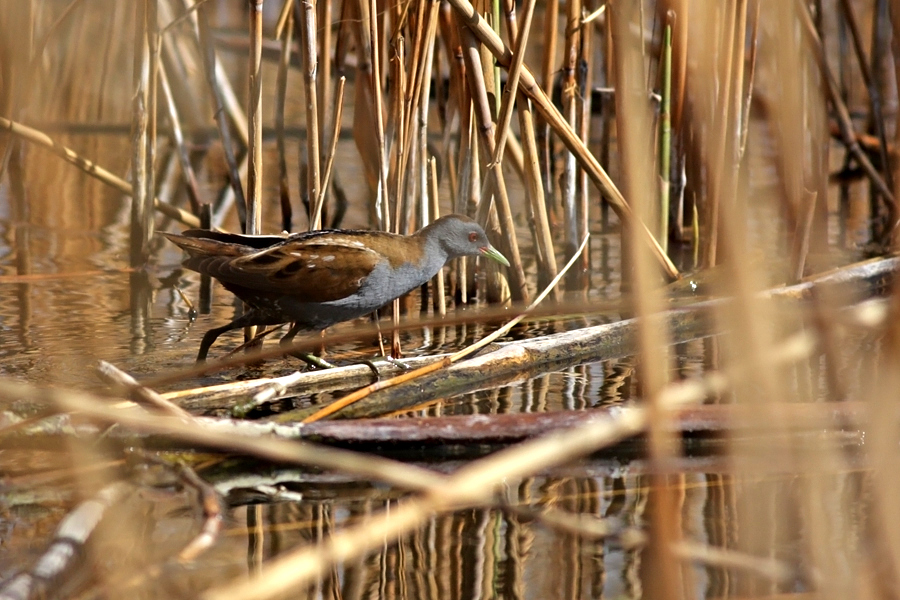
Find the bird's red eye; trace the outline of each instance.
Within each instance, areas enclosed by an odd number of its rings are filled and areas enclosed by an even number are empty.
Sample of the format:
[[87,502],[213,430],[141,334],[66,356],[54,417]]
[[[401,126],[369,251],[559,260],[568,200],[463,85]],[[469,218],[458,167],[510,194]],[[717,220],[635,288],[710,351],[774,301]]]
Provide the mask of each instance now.
[[470,242],[476,242],[478,238],[478,234],[475,232],[470,232],[469,236],[468,237]]

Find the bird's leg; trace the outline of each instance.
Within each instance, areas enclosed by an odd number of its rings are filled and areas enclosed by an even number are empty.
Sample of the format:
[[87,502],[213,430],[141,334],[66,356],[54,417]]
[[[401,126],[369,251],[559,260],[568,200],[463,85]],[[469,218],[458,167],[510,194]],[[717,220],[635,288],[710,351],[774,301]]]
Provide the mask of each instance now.
[[[295,352],[291,351],[286,351],[286,353],[300,359],[309,364],[318,368],[333,368],[335,365],[325,360],[310,353]],[[283,349],[290,346],[295,336],[302,330],[308,329],[297,323],[294,323],[286,334],[281,338],[280,343]]]
[[226,325],[208,330],[203,337],[201,343],[197,358],[197,363],[201,363],[205,362],[209,350],[212,345],[220,335],[226,332],[249,325],[254,324],[255,315],[252,309]]
[[388,355],[383,355],[372,359],[363,360],[362,363],[369,367],[372,371],[375,377],[376,381],[382,377],[376,361],[383,361],[403,371],[408,371],[414,368],[400,359],[396,359]]

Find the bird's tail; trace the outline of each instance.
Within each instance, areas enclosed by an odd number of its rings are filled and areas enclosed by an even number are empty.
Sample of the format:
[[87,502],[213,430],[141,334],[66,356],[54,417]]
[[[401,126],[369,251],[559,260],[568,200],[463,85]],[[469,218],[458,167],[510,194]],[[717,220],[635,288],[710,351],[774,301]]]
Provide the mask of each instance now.
[[159,232],[184,250],[192,257],[216,256],[221,257],[237,257],[242,256],[253,250],[244,245],[226,242],[204,234],[215,233],[204,230],[188,230],[181,234],[176,234],[164,232]]

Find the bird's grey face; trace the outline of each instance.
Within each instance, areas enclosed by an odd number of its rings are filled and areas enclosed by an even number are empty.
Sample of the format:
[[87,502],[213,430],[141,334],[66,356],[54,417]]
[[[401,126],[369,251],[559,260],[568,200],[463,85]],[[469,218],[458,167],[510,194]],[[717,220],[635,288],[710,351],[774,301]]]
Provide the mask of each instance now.
[[447,235],[442,236],[442,241],[445,249],[451,257],[468,256],[485,256],[509,267],[507,259],[491,245],[485,232],[475,221],[465,221],[457,219],[447,220]]

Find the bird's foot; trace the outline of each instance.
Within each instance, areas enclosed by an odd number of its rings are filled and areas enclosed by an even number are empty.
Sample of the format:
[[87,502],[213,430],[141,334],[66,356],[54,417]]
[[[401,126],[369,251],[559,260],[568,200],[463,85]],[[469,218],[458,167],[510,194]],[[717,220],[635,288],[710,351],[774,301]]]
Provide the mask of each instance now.
[[326,369],[335,368],[335,365],[322,358],[309,353],[290,353],[290,355],[302,360],[311,366],[320,369]]
[[377,362],[384,361],[391,365],[404,371],[412,370],[412,367],[399,359],[396,359],[390,356],[379,356],[374,359],[364,360],[363,363],[371,369],[377,380],[382,376],[378,368]]
[[411,370],[413,367],[400,359],[394,358],[390,356],[384,356],[383,359],[390,364],[402,370],[407,371]]

